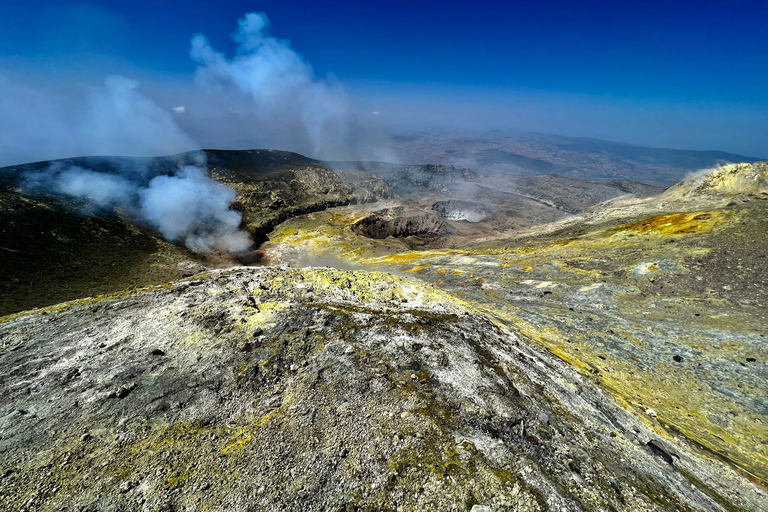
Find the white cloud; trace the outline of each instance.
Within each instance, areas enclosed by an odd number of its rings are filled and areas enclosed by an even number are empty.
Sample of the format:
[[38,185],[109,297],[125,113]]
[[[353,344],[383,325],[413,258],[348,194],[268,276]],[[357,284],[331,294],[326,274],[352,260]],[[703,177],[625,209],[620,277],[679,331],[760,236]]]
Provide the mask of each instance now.
[[186,110],[185,106],[181,105],[182,106],[174,107],[173,106],[172,111],[177,114],[183,114],[187,111]]

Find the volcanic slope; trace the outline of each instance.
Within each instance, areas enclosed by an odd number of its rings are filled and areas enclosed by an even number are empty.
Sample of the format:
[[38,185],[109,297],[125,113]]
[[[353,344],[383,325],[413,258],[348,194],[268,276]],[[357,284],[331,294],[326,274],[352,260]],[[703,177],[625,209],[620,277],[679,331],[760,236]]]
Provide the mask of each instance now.
[[695,454],[687,445],[635,419],[567,365],[486,318],[470,306],[431,285],[387,274],[326,269],[244,268],[216,272],[166,286],[16,315],[0,323],[0,371],[4,375],[0,406],[0,508],[8,510],[435,510],[606,510],[766,510],[767,494],[721,463]]
[[72,199],[41,194],[20,194],[16,176],[0,173],[0,315],[7,314],[74,299],[119,291],[131,287],[139,287],[171,281],[198,272],[209,259],[194,254],[183,248],[166,242],[154,231],[136,225],[117,212],[84,214],[83,204]]
[[[377,205],[360,200],[296,215],[277,225],[262,250],[266,261],[301,265],[322,262],[384,270],[388,273],[323,269],[247,268],[211,272],[138,291],[121,291],[0,318],[0,371],[4,376],[0,401],[0,508],[38,510],[90,509],[103,510],[219,509],[242,510],[469,510],[476,505],[504,510],[766,510],[766,423],[765,303],[768,164],[730,165],[697,175],[653,197],[623,196],[592,205],[597,196],[579,203],[577,215],[523,196],[557,218],[538,227],[532,218],[499,221],[496,199],[479,205],[467,199],[468,187],[442,189],[446,174],[472,175],[453,168],[406,169],[405,179],[425,178],[422,196],[384,199]],[[391,206],[449,214],[490,213],[489,220],[444,220],[454,232],[438,236],[449,248],[411,251],[412,240],[364,236],[352,229],[358,220]],[[246,160],[266,158],[281,172],[280,153],[238,153],[246,163],[225,165],[209,156],[210,173],[235,187],[257,175]],[[278,197],[305,188],[290,165],[281,186],[266,184]],[[303,196],[309,203],[336,193],[336,186]],[[399,186],[384,174],[370,179],[394,190]],[[262,190],[244,188],[259,209]],[[500,199],[522,196],[498,190]]]
[[79,200],[42,189],[22,190],[25,173],[43,170],[54,164],[60,168],[73,166],[108,174],[140,173],[149,176],[167,175],[186,165],[198,165],[203,162],[211,176],[236,190],[237,197],[233,207],[243,213],[243,227],[257,244],[266,239],[266,233],[290,217],[335,206],[387,198],[392,195],[386,184],[374,175],[361,172],[339,172],[323,167],[321,163],[293,153],[270,151],[212,151],[155,158],[85,157],[21,165],[0,169],[0,315],[94,295],[118,292],[132,286],[139,287],[168,282],[206,269],[234,265],[238,260],[254,260],[254,255],[196,254],[178,244],[168,243],[156,232],[140,224],[121,211],[94,208],[87,200]]
[[[137,223],[122,211],[93,208],[87,201],[50,193],[44,189],[22,190],[25,173],[42,171],[53,165],[60,169],[73,166],[106,174],[150,177],[171,174],[184,165],[201,165],[215,179],[234,189],[237,195],[232,207],[243,214],[242,228],[248,231],[256,247],[267,239],[267,234],[287,221],[312,212],[322,212],[348,205],[372,204],[368,214],[374,219],[389,206],[411,205],[391,221],[396,225],[408,224],[396,249],[451,246],[468,237],[558,220],[568,216],[575,203],[580,208],[626,193],[626,186],[601,186],[599,194],[583,194],[589,183],[572,180],[557,194],[568,207],[539,199],[552,196],[553,177],[529,177],[525,191],[531,198],[508,191],[490,191],[471,170],[438,165],[404,166],[376,163],[325,163],[293,153],[268,150],[227,151],[209,150],[158,158],[86,157],[20,165],[0,169],[0,315],[93,295],[115,293],[127,288],[160,284],[207,269],[254,261],[257,254],[196,254],[179,245],[165,242],[158,233]],[[462,207],[458,213],[444,207],[438,208],[448,219],[436,221],[435,205],[459,198],[481,199],[487,212],[480,223],[452,222],[466,213]],[[437,227],[446,225],[455,238],[445,238]],[[388,236],[372,230],[372,237]]]
[[[768,482],[768,414],[765,397],[768,391],[767,324],[768,246],[768,163],[729,165],[698,174],[652,198],[618,198],[552,224],[517,231],[451,249],[391,253],[392,241],[362,240],[349,227],[356,217],[352,210],[337,216],[324,229],[303,231],[300,218],[276,231],[263,251],[275,262],[289,263],[296,252],[324,254],[326,260],[403,273],[451,292],[526,339],[551,351],[612,394],[665,436],[687,439],[714,457],[721,457],[763,483]],[[308,227],[318,219],[306,219]]]

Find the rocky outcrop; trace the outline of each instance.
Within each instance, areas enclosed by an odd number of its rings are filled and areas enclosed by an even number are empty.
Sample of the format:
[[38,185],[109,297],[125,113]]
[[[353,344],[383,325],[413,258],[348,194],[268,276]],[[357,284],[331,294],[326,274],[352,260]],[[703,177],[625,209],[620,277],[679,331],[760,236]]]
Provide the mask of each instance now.
[[613,403],[563,363],[533,349],[468,306],[429,285],[385,274],[318,269],[268,269],[235,269],[137,293],[81,301],[14,317],[0,323],[0,371],[4,376],[0,398],[0,508],[11,510],[468,510],[478,505],[493,510],[761,510],[768,504],[765,494],[719,463],[693,455],[682,443],[660,437]]
[[403,207],[395,207],[375,212],[354,223],[351,227],[352,231],[360,235],[374,239],[385,239],[389,237],[401,238],[414,237],[435,237],[447,235],[452,232],[451,227],[445,222],[441,216],[433,212],[411,209],[407,209]]
[[382,179],[373,174],[363,171],[334,170],[318,162],[313,165],[294,165],[289,157],[283,163],[279,160],[271,167],[252,166],[251,158],[258,162],[274,153],[301,157],[291,153],[263,150],[218,152],[217,159],[210,161],[212,176],[236,190],[237,197],[233,207],[243,213],[243,224],[257,244],[267,240],[267,234],[280,224],[293,217],[345,205],[371,202],[392,197],[392,190]]
[[759,194],[768,195],[768,162],[756,162],[754,163],[744,163],[725,165],[712,169],[704,170],[691,175],[669,189],[666,195],[671,197],[680,196],[692,196],[711,195],[730,196],[742,194]]

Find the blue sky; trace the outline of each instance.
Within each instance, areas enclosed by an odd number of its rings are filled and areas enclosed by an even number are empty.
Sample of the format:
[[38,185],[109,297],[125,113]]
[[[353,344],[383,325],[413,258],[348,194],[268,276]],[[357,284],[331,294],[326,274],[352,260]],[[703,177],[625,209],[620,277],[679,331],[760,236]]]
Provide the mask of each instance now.
[[[232,38],[238,19],[248,12],[265,12],[271,22],[271,35],[286,40],[311,65],[318,79],[341,83],[358,113],[381,112],[374,121],[390,130],[445,128],[458,130],[517,129],[596,137],[650,145],[700,149],[717,149],[768,157],[768,40],[765,34],[768,2],[719,1],[569,2],[410,2],[395,0],[384,3],[345,1],[170,1],[156,2],[36,2],[0,1],[0,75],[18,84],[65,88],[102,81],[108,74],[119,74],[139,81],[145,94],[165,108],[181,97],[194,106],[193,77],[198,64],[190,58],[190,37],[201,32],[218,52],[232,57],[238,49]],[[221,143],[222,135],[187,126],[197,137]]]

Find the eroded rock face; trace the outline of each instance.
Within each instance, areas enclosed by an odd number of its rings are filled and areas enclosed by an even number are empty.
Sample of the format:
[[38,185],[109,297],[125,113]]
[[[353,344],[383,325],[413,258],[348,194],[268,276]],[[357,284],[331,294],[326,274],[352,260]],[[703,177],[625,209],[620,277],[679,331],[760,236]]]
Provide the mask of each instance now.
[[367,216],[353,224],[351,228],[353,232],[366,237],[376,239],[384,239],[389,237],[402,238],[414,236],[423,237],[431,237],[449,235],[452,231],[450,227],[441,216],[433,212],[418,210],[407,209],[403,207],[396,207],[381,210]]
[[4,375],[0,400],[0,509],[13,510],[468,510],[477,505],[495,510],[721,510],[720,502],[734,509],[761,510],[768,504],[765,494],[717,462],[697,457],[677,441],[659,438],[561,362],[537,352],[466,305],[431,286],[387,274],[317,269],[235,269],[149,291],[69,304],[6,320],[0,326],[0,374]]
[[[274,169],[258,167],[249,162],[260,162],[261,153],[284,153],[259,150],[237,152],[228,152],[216,162],[217,166],[212,168],[212,176],[237,191],[237,199],[232,206],[242,212],[244,226],[250,233],[255,242],[260,243],[266,241],[268,233],[286,220],[302,215],[344,205],[374,202],[378,200],[392,197],[392,190],[381,178],[363,171],[346,171],[330,169],[318,162],[314,165],[298,166],[287,163]],[[237,153],[249,153],[244,161],[232,161]],[[297,157],[301,155],[288,154]]]
[[733,196],[740,194],[768,194],[768,162],[756,162],[752,163],[742,163],[725,165],[714,169],[704,170],[689,176],[669,189],[667,196],[686,196],[709,195]]

